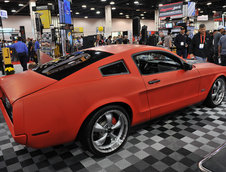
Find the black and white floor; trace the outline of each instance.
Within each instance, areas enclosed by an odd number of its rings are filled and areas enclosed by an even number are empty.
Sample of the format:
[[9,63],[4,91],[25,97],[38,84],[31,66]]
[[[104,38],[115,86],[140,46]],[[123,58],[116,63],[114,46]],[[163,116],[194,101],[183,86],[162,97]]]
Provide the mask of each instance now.
[[3,118],[2,114],[0,114],[0,172],[15,171],[28,172],[39,171],[43,172],[56,171],[66,172],[77,171],[84,172],[88,171],[92,172],[99,171],[115,172],[119,171],[132,172],[142,171],[151,172],[185,172],[199,171],[198,167],[198,163],[206,155],[211,152],[226,141],[226,99],[222,105],[214,109],[207,108],[202,106],[194,106],[171,114],[147,124],[140,126],[130,134],[127,144],[118,152],[110,156],[103,158],[97,158],[88,151],[78,142],[61,145],[38,150],[26,147],[15,143]]

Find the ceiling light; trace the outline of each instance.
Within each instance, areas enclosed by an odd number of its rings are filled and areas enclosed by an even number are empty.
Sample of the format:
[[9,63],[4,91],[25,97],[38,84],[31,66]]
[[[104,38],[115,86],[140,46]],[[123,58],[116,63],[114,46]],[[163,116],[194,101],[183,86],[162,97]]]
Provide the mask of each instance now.
[[111,0],[110,5],[114,5],[115,3],[116,2],[112,1]]
[[87,6],[86,5],[82,5],[82,8],[87,8]]
[[72,12],[72,10],[69,11]]
[[89,17],[87,16],[83,17],[87,19]]
[[209,2],[208,4],[207,2],[207,5],[211,5],[212,3],[213,2]]
[[144,14],[140,14],[140,16],[144,16]]
[[112,10],[116,10],[116,7],[112,7]]
[[199,11],[202,9],[198,8]]
[[214,13],[216,13],[216,11],[211,11]]
[[159,6],[163,6],[163,4],[159,4]]
[[100,11],[97,11],[96,14],[100,14]]
[[129,18],[129,16],[126,16],[126,18]]
[[48,5],[54,5],[52,3],[48,3]]
[[106,0],[101,0],[101,2],[106,2]]
[[224,5],[223,8],[226,8],[226,5]]
[[203,11],[200,11],[200,13],[203,13]]
[[119,12],[119,15],[123,15],[122,11],[120,14]]
[[11,12],[15,12],[17,11],[13,9],[12,11],[11,9]]
[[142,19],[145,19],[145,17],[142,17]]
[[145,10],[144,13],[147,13]]
[[94,11],[96,9],[94,8],[90,8],[91,11]]
[[140,9],[135,10],[138,11],[140,11]]
[[138,5],[139,3],[139,1],[134,1],[134,4]]
[[81,13],[77,12],[75,14],[77,15]]
[[25,5],[23,4],[18,4],[18,6],[22,6],[21,7]]
[[8,0],[3,1],[6,3],[11,2]]
[[129,3],[126,3],[126,5],[129,5]]

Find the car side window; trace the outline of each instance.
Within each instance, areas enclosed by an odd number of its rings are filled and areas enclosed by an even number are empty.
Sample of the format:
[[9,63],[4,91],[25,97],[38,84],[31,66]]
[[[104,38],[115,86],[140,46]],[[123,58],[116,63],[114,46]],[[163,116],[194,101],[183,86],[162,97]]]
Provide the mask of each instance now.
[[141,74],[146,75],[154,74],[159,73],[172,71],[182,69],[179,60],[174,58],[169,55],[163,53],[155,52],[147,52],[133,56],[135,62],[141,73]]
[[129,72],[123,60],[121,60],[116,62],[100,67],[100,70],[103,76],[116,75],[124,74],[128,74]]

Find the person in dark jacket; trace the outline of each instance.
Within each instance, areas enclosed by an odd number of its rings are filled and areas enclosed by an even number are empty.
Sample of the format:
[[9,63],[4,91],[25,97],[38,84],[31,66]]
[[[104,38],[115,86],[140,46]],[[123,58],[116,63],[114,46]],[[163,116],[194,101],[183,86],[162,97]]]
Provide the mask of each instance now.
[[23,66],[23,71],[26,71],[27,69],[27,63],[28,53],[28,49],[25,43],[22,42],[22,38],[20,37],[18,38],[18,42],[8,47],[12,48],[16,48],[15,49],[18,55],[18,57],[20,61],[22,68]]
[[180,34],[177,35],[174,41],[174,43],[176,47],[177,51],[177,55],[181,56],[185,59],[187,58],[188,52],[187,54],[187,49],[189,42],[188,36],[189,35],[185,34],[185,28],[183,27],[181,27],[181,31]]
[[207,61],[207,58],[211,58],[213,51],[213,42],[209,35],[206,31],[206,26],[204,24],[200,24],[199,28],[199,32],[193,37],[191,44],[189,53],[191,58],[195,58],[199,61]]

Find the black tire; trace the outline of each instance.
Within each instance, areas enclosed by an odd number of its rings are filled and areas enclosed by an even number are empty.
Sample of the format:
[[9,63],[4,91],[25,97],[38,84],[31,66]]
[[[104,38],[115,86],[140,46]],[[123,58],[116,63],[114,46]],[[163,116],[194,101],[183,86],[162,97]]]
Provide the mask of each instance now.
[[[218,106],[223,102],[225,94],[225,82],[224,78],[220,77],[218,78],[217,78],[212,86],[208,95],[205,101],[205,104],[207,107],[214,108]],[[222,85],[223,92],[222,94],[220,99],[219,97],[219,101],[215,101],[213,97],[214,92],[215,90],[216,92],[215,87],[219,81]],[[223,95],[223,99],[222,97]]]
[[[120,106],[116,105],[109,105],[100,109],[92,115],[85,125],[83,129],[81,141],[86,145],[91,152],[97,156],[103,157],[111,154],[119,150],[126,142],[128,135],[130,127],[130,119],[128,114],[126,110]],[[122,130],[123,135],[122,139],[123,137],[122,143],[119,139],[120,137],[118,138],[120,145],[117,143],[114,145],[119,146],[114,149],[110,150],[102,150],[97,146],[103,147],[103,145],[98,145],[94,144],[98,141],[94,141],[94,137],[96,137],[100,136],[100,138],[103,138],[106,134],[110,134],[106,137],[106,139],[104,143],[109,142],[113,142],[118,139],[112,141],[110,137],[111,133],[115,135],[116,130],[120,130],[120,134]],[[121,124],[124,129],[107,129],[108,125],[109,124],[106,116],[112,113],[113,118],[117,118],[116,113],[120,113],[120,117],[118,117],[118,121],[116,121],[116,125],[119,120],[119,118],[125,122],[121,122]],[[98,131],[98,132],[94,130],[94,127],[97,123],[99,126],[99,121],[104,121],[101,123],[101,127],[107,130],[103,132]],[[113,128],[113,124],[111,128]],[[104,126],[106,126],[107,127],[102,127]],[[103,120],[106,119],[106,121]]]

